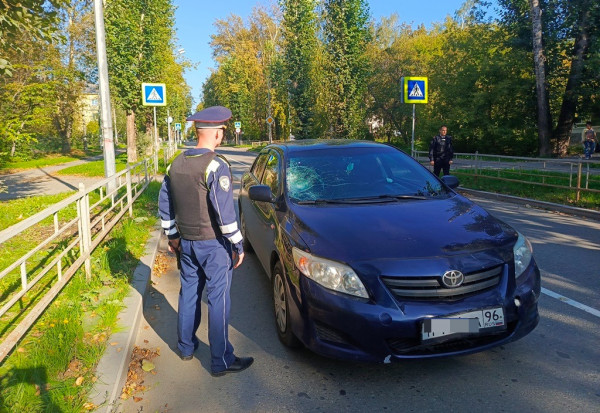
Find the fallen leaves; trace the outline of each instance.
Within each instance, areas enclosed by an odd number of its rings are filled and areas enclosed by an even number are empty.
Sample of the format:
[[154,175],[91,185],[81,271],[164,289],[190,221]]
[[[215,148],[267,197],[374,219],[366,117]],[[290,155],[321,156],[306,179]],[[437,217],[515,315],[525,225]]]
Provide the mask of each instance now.
[[155,366],[151,361],[151,360],[160,355],[159,349],[153,350],[146,348],[135,346],[131,358],[127,375],[127,379],[121,395],[121,399],[126,399],[133,397],[134,402],[138,402],[142,400],[142,398],[136,395],[146,390],[146,386],[144,384],[144,374],[150,372],[156,375]]
[[167,272],[169,265],[169,259],[172,255],[168,253],[164,252],[159,252],[156,256],[154,263],[153,270],[153,274],[160,277]]

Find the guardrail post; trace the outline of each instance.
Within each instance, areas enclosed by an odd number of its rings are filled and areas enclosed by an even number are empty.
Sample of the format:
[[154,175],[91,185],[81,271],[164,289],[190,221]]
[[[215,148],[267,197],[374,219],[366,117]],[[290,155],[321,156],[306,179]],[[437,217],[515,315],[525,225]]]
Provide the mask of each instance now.
[[89,282],[91,278],[91,262],[90,258],[91,240],[90,215],[89,210],[89,196],[86,192],[84,183],[79,183],[79,192],[84,195],[79,199],[78,204],[80,224],[80,236],[81,256],[85,256],[84,267],[86,275],[86,278]]
[[478,162],[479,160],[478,155],[478,151],[476,151],[475,154],[475,183],[479,182],[478,181]]
[[126,184],[127,198],[127,202],[129,214],[130,218],[133,214],[132,211],[132,181],[131,172],[131,168],[128,164],[126,175]]
[[577,184],[576,201],[579,202],[580,198],[581,179],[582,175],[582,163],[580,159],[578,166]]

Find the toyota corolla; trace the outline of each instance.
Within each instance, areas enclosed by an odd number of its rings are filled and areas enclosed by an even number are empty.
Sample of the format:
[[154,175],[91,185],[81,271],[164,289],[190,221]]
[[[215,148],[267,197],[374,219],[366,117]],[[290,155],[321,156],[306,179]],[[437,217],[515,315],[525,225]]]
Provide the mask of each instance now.
[[363,141],[300,141],[269,145],[260,152],[250,170],[243,175],[239,197],[240,220],[247,250],[253,250],[272,282],[275,325],[281,342],[292,347],[303,345],[320,354],[334,358],[386,362],[407,358],[424,358],[467,354],[481,351],[519,339],[533,330],[539,321],[537,305],[540,292],[540,273],[532,255],[531,245],[524,236],[455,191],[459,180],[453,176],[438,178],[404,152],[387,145]]

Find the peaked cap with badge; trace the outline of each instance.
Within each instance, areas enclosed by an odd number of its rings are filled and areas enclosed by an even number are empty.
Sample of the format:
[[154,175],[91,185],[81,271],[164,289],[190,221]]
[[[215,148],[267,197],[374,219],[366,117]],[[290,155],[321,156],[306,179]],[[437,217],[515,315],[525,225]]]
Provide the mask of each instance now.
[[211,106],[195,113],[186,119],[188,121],[193,121],[196,129],[211,129],[224,128],[226,123],[232,116],[231,110],[223,106]]

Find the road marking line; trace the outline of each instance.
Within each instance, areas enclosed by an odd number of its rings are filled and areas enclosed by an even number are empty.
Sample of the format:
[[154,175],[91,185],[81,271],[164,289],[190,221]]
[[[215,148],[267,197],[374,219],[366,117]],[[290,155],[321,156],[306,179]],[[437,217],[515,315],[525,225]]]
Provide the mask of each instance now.
[[542,287],[541,290],[542,293],[559,300],[565,303],[580,309],[588,313],[600,318],[600,311],[568,298],[561,295],[552,291]]

